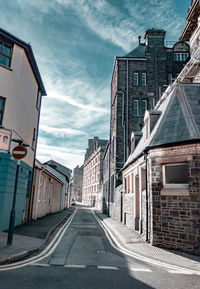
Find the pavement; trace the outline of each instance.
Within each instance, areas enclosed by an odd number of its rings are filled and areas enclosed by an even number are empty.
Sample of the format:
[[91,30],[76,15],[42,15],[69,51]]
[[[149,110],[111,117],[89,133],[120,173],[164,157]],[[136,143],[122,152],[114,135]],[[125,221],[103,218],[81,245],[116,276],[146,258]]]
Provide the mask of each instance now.
[[156,261],[169,264],[171,265],[183,267],[187,269],[191,269],[200,272],[200,257],[177,251],[173,250],[168,250],[153,246],[151,244],[147,243],[142,239],[138,233],[130,229],[126,226],[114,220],[106,215],[99,212],[95,211],[96,215],[102,220],[104,225],[108,228],[121,246],[122,247],[132,253],[140,256],[148,259],[156,262]]
[[[43,217],[35,221],[21,225],[15,228],[12,246],[7,246],[7,232],[0,232],[0,265],[13,262],[18,261],[34,253],[38,252],[47,245],[52,236],[56,231],[57,228],[66,220],[70,217],[74,210],[74,206],[70,209]],[[119,223],[111,218],[95,210],[96,215],[103,221],[103,223],[109,230],[121,246],[130,252],[137,255],[151,260],[163,262],[169,264],[183,267],[189,269],[195,270],[200,272],[200,257],[187,254],[175,251],[167,250],[156,247],[144,242],[138,234],[124,225]]]
[[70,217],[74,210],[74,207],[57,213],[51,214],[28,223],[23,224],[19,226],[15,227],[14,232],[12,245],[10,246],[7,245],[7,232],[0,232],[0,265],[10,263],[21,260],[30,255],[38,252],[47,246],[47,245],[59,226]]

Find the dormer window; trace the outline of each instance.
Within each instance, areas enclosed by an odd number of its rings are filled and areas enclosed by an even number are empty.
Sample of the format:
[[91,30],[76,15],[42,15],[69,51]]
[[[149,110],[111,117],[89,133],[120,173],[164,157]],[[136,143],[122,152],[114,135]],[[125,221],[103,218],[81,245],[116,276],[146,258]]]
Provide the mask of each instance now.
[[10,66],[11,61],[12,49],[11,45],[5,43],[1,41],[0,42],[0,65],[7,66],[5,67],[10,67]]

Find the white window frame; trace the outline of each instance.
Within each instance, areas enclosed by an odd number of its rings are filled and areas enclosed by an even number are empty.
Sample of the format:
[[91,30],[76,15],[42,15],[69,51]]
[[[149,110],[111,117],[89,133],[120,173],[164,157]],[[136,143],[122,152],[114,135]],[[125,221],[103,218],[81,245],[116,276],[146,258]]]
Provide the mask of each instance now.
[[[142,103],[142,112],[146,113],[145,112],[147,109],[147,105],[148,107],[147,102],[147,100],[144,100],[143,98]],[[145,104],[145,109],[143,111],[143,104]]]
[[146,73],[144,71],[142,74],[142,86],[146,86]]
[[181,184],[167,184],[166,181],[166,172],[165,168],[168,166],[176,166],[187,165],[187,163],[169,163],[171,164],[166,164],[162,165],[163,181],[163,187],[166,188],[175,188],[173,189],[180,188],[187,188],[185,189],[189,188],[189,183]]
[[133,86],[138,86],[139,84],[139,82],[138,79],[139,81],[138,76],[138,72],[134,72],[133,75]]
[[[138,118],[139,114],[139,101],[138,100],[134,100],[134,108],[133,106],[134,110],[134,116],[137,116]],[[136,108],[136,112],[135,114],[135,110]]]

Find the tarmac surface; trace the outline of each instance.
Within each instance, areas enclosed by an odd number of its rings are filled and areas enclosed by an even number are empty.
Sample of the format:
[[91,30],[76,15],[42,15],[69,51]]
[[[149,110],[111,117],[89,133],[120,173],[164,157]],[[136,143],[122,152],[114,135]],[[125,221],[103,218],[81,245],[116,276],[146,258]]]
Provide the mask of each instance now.
[[[70,217],[74,210],[74,207],[59,213],[49,215],[32,222],[19,226],[15,228],[13,242],[12,246],[7,246],[7,232],[0,232],[0,265],[13,262],[18,261],[40,250],[46,246],[61,224],[62,224]],[[137,233],[131,230],[122,224],[119,223],[105,215],[99,212],[95,212],[95,213],[105,227],[115,238],[120,246],[139,258],[146,258],[153,262],[160,262],[185,268],[194,270],[200,274],[200,257],[174,251],[167,250],[152,246],[143,241]]]

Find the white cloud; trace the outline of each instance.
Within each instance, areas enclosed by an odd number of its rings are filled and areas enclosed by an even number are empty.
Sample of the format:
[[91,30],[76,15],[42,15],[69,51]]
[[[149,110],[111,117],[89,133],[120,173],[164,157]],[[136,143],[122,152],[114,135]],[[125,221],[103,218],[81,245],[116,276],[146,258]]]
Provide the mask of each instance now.
[[70,128],[66,128],[52,127],[47,125],[41,124],[40,126],[40,130],[44,132],[48,132],[46,133],[51,134],[55,136],[56,137],[63,137],[61,138],[65,137],[70,136],[82,135],[86,135],[86,133],[80,130]]
[[72,169],[78,165],[82,165],[84,160],[84,155],[85,151],[71,148],[72,149],[62,147],[47,145],[38,143],[37,155],[37,159],[39,159],[42,163],[51,159],[52,159],[66,166],[71,169]]

